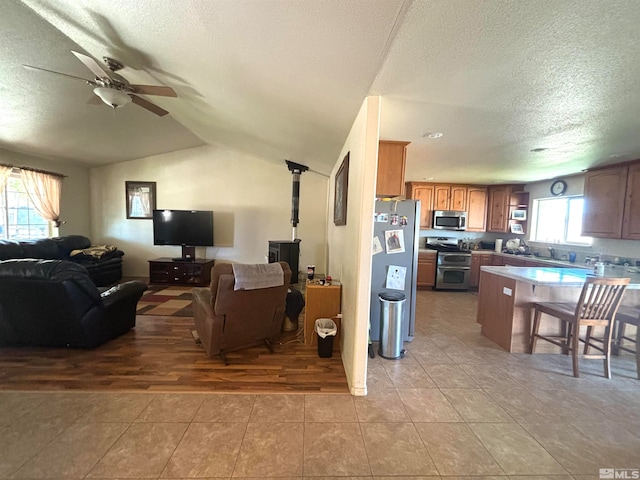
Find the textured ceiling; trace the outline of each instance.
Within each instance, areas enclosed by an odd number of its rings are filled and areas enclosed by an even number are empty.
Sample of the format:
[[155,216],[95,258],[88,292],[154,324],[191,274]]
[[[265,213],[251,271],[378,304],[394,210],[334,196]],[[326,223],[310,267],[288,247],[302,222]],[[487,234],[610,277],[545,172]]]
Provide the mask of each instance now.
[[[639,158],[640,61],[640,1],[576,0],[497,1],[457,0],[205,0],[108,0],[8,0],[2,3],[0,22],[0,148],[73,160],[92,165],[116,162],[207,143],[221,145],[281,163],[285,157],[327,174],[331,169],[366,94],[382,95],[381,138],[409,141],[406,179],[482,183],[536,180],[575,173],[590,166]],[[90,73],[69,51],[119,58],[127,67],[121,72],[131,83],[172,86],[179,98],[145,97],[172,113],[162,119],[132,104],[114,111],[103,105],[86,104],[93,95],[89,86],[77,80],[21,68],[25,63],[90,79]],[[439,140],[424,139],[425,132],[443,132]]]

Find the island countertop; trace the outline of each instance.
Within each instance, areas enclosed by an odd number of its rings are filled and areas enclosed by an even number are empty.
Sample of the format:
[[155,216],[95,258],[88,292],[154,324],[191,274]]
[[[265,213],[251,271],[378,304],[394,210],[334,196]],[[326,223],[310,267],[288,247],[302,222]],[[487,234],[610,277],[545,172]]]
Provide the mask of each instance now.
[[[575,268],[482,266],[479,285],[477,310],[477,321],[481,326],[482,334],[510,352],[527,352],[529,347],[534,302],[566,302],[575,303],[588,276],[593,276],[590,270]],[[604,278],[632,278],[624,296],[623,303],[630,306],[640,304],[640,274],[626,271],[625,267],[606,268]],[[541,334],[556,335],[560,333],[560,322],[543,322]],[[536,352],[543,353],[561,353],[561,349],[550,344],[544,344]]]
[[[481,271],[505,277],[537,286],[556,287],[580,287],[584,284],[587,277],[593,277],[592,271],[581,268],[532,267],[490,266],[482,266]],[[606,268],[604,278],[631,278],[628,289],[640,289],[640,273],[629,271],[624,267]]]

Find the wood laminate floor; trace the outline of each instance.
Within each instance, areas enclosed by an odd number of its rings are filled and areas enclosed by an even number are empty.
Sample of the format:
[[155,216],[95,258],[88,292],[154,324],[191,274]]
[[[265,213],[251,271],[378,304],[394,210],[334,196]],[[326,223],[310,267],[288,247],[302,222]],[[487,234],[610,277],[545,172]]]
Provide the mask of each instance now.
[[202,346],[194,342],[191,331],[194,327],[193,318],[181,317],[138,315],[136,329],[93,350],[37,348],[0,348],[0,390],[54,390],[119,391],[194,392],[314,393],[349,393],[340,353],[335,350],[332,358],[319,358],[316,347],[306,346],[297,339],[296,332],[284,334],[272,355],[265,347],[261,346],[227,354],[231,365],[225,366],[221,359],[207,357]]

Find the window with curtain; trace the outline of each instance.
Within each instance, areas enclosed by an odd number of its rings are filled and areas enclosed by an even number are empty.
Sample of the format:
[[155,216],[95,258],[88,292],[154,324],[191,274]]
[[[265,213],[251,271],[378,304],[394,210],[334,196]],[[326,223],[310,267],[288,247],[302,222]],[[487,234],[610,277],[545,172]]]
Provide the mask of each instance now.
[[36,210],[30,199],[19,172],[11,172],[6,180],[4,187],[0,188],[0,239],[21,240],[52,237],[53,233],[53,224],[42,217]]

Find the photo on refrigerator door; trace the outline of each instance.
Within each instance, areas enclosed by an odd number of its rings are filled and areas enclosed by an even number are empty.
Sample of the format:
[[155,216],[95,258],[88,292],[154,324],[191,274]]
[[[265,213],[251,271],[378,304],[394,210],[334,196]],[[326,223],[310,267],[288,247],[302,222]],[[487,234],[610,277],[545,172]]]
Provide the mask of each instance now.
[[404,253],[405,251],[405,245],[403,231],[401,230],[389,230],[385,232],[385,238],[386,250],[387,254]]
[[373,241],[372,254],[374,255],[385,252],[384,251],[380,239],[376,236],[373,237]]

